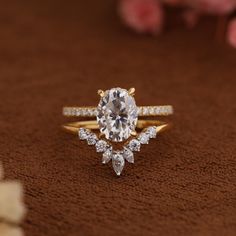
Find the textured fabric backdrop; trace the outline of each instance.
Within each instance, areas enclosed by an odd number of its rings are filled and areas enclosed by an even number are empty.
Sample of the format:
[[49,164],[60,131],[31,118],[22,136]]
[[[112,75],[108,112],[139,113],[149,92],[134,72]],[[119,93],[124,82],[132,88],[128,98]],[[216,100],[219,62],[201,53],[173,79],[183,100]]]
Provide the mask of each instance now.
[[[236,159],[235,144],[236,132],[235,128],[236,108],[236,51],[224,45],[217,44],[213,39],[214,22],[205,22],[193,31],[188,32],[182,26],[168,29],[165,34],[158,37],[137,36],[123,27],[116,15],[115,2],[90,0],[77,2],[39,1],[33,3],[26,1],[3,1],[0,10],[0,128],[0,156],[6,170],[6,178],[24,181],[28,214],[23,226],[29,236],[86,235],[217,235],[236,235]],[[135,165],[127,164],[120,178],[116,177],[110,165],[101,165],[101,156],[76,137],[62,131],[59,126],[69,120],[61,115],[62,105],[94,105],[98,104],[97,88],[106,89],[116,86],[127,88],[134,86],[136,90],[136,100],[139,105],[173,104],[176,112],[172,119],[175,126],[171,131],[162,134],[135,155]]]

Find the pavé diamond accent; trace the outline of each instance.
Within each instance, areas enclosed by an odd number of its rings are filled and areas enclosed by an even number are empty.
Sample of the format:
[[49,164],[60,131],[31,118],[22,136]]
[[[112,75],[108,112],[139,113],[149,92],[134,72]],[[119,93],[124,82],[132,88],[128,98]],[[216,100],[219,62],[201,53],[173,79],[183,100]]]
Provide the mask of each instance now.
[[105,152],[109,146],[107,142],[103,140],[99,140],[99,142],[98,140],[95,146],[96,146],[96,151],[99,152]]
[[[169,105],[164,105],[166,106],[139,106],[137,111],[139,116],[155,116],[162,115],[164,116],[173,114],[173,107]],[[68,116],[79,116],[92,117],[97,116],[98,112],[96,107],[64,107],[63,110],[63,115]]]
[[140,146],[141,146],[140,142],[136,139],[133,139],[129,142],[128,147],[131,151],[140,151]]
[[117,151],[118,152],[113,152],[112,157],[112,164],[113,168],[117,175],[120,175],[124,167],[125,163],[124,156],[123,158],[122,153]]
[[100,100],[97,110],[98,111],[97,118],[101,133],[105,134],[106,138],[115,142],[120,142],[125,140],[130,137],[132,131],[134,131],[137,123],[138,114],[138,110],[133,97],[129,95],[127,90],[119,88],[115,88],[106,91],[104,96]]

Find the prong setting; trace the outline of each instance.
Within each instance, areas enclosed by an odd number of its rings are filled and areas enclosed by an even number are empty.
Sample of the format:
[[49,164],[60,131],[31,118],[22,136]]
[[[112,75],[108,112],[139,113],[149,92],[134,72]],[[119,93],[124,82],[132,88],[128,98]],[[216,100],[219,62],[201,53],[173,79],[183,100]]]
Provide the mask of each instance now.
[[137,134],[137,130],[136,132],[135,130],[131,132],[132,137],[133,136],[136,136]]
[[135,87],[134,89],[133,87],[128,90],[129,95],[134,96],[135,94]]
[[105,93],[103,90],[99,89],[97,92],[100,97],[104,97]]

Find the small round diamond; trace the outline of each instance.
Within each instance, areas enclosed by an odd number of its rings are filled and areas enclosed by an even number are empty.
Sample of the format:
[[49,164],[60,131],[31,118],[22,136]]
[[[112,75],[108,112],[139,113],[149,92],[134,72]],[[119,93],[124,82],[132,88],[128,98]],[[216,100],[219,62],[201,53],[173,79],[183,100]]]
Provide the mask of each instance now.
[[140,142],[136,139],[133,139],[129,142],[128,147],[131,151],[140,151],[140,146],[141,146]]
[[97,134],[90,133],[87,138],[87,141],[88,145],[95,145],[98,139],[96,135]]
[[85,128],[80,128],[78,132],[78,133],[80,140],[86,140],[87,139],[89,134],[88,130],[84,129]]
[[149,135],[145,133],[141,133],[138,137],[138,141],[139,140],[141,144],[148,144],[149,142]]
[[146,133],[147,134],[148,134],[150,138],[156,138],[157,132],[157,130],[155,126],[154,126],[147,128]]
[[96,151],[99,152],[105,152],[106,150],[109,146],[107,142],[103,140],[99,140],[96,144]]

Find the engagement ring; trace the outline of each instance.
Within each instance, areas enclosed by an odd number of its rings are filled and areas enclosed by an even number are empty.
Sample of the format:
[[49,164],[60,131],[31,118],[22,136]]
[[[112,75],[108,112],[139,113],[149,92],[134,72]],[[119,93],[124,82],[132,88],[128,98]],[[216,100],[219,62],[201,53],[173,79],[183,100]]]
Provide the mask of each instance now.
[[[97,107],[63,107],[63,115],[70,117],[87,117],[89,118],[96,117],[96,120],[83,120],[63,125],[64,129],[72,133],[78,134],[80,140],[87,141],[88,145],[94,145],[98,153],[102,153],[102,163],[106,165],[111,159],[113,168],[116,174],[120,176],[125,164],[125,160],[130,163],[134,163],[134,152],[140,151],[141,145],[148,144],[150,139],[155,138],[157,134],[165,130],[170,126],[168,123],[152,119],[151,120],[145,119],[140,120],[139,117],[160,116],[165,116],[173,114],[173,109],[171,105],[157,106],[137,106],[134,97],[135,89],[133,88],[128,90],[120,88],[114,88],[105,91],[99,90],[97,91],[100,96],[100,100]],[[120,146],[123,148],[118,148],[114,146]]]

